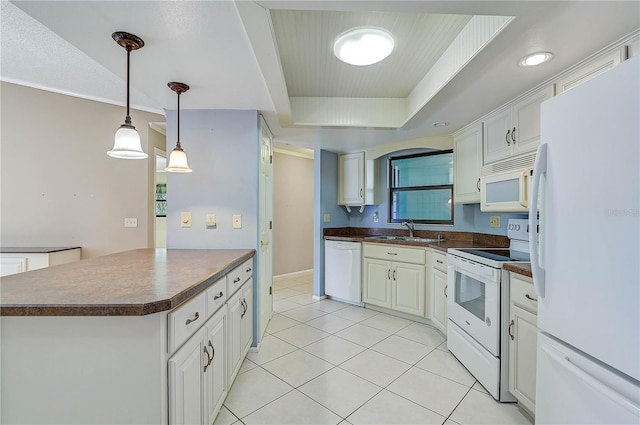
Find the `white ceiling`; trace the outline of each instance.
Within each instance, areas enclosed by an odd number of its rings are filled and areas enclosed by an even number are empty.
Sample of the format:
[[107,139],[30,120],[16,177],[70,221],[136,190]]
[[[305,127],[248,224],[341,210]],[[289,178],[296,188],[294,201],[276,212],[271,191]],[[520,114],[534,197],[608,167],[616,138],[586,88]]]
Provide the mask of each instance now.
[[[169,81],[183,81],[192,89],[181,97],[182,109],[259,109],[264,115],[277,141],[299,146],[340,151],[348,151],[448,134],[640,27],[640,1],[584,1],[295,1],[1,1],[1,80],[117,104],[124,104],[126,65],[126,53],[110,37],[114,31],[129,31],[144,39],[145,47],[131,53],[131,104],[140,109],[163,113],[164,109],[175,109],[175,94],[165,85]],[[511,16],[516,17],[454,74],[396,128],[381,128],[376,125],[349,127],[315,125],[295,126],[297,98],[407,98],[472,15]],[[388,26],[402,41],[395,52],[376,69],[354,69],[332,58],[330,42],[348,27],[365,23]],[[527,53],[541,50],[554,52],[554,59],[538,68],[522,69],[516,62]],[[447,127],[432,127],[437,120],[449,123]],[[452,18],[432,15],[459,15]]]

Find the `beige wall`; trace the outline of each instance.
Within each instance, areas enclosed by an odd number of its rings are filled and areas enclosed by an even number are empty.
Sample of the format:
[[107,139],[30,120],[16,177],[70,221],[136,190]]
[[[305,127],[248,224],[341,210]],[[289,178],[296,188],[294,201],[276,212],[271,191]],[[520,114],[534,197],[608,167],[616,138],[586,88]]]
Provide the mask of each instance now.
[[273,276],[305,270],[313,269],[313,210],[314,188],[314,160],[275,152],[274,157],[274,191],[273,270]]
[[[164,135],[152,134],[150,146],[148,122],[165,121],[164,116],[131,110],[133,122],[141,136],[143,150],[151,155],[147,160],[119,160],[108,157],[105,152],[112,148],[114,132],[124,120],[125,108],[6,83],[1,83],[0,198],[0,243],[4,246],[81,246],[83,259],[130,249],[147,247],[153,238],[153,146],[165,149]],[[124,217],[137,217],[138,228],[123,228]]]

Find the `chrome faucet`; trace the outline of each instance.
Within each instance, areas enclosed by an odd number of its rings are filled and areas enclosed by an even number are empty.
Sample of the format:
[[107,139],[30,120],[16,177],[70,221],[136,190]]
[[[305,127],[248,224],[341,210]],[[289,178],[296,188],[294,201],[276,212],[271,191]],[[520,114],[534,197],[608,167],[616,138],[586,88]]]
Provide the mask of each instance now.
[[413,238],[414,236],[414,225],[413,221],[409,221],[411,222],[402,222],[401,225],[406,226],[409,230],[409,237]]

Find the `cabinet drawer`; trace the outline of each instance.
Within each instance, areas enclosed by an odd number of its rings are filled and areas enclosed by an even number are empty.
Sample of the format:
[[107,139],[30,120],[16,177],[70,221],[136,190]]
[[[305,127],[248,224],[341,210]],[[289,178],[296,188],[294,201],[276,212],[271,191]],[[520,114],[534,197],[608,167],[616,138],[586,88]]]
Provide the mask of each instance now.
[[532,280],[525,276],[521,276],[514,273],[510,272],[510,294],[511,302],[529,312],[537,315],[537,295],[535,292]]
[[213,315],[219,308],[223,306],[226,301],[227,297],[227,275],[217,281],[206,291],[207,309],[207,316],[209,317]]
[[231,296],[234,293],[241,287],[244,282],[244,273],[246,269],[244,269],[242,264],[231,271],[227,276],[227,297]]
[[251,258],[243,263],[240,267],[242,269],[243,273],[243,277],[242,282],[246,281],[253,276],[253,258]]
[[369,244],[365,243],[363,246],[363,257],[374,258],[398,262],[402,262],[418,264],[425,264],[425,251],[421,249],[408,248],[390,244]]
[[445,273],[445,274],[448,272],[447,267],[447,258],[445,253],[439,251],[433,250],[432,251],[432,267]]
[[168,314],[168,331],[169,353],[172,353],[186,341],[191,335],[197,331],[206,320],[207,310],[206,292],[200,294],[180,307]]

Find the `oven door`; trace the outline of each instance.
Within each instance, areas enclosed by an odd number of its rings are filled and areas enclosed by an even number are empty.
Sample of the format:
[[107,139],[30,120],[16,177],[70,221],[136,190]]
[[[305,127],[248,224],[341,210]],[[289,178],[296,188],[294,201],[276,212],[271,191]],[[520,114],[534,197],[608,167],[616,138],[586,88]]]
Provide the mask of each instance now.
[[452,255],[448,255],[448,281],[449,295],[447,305],[449,318],[496,357],[499,357],[499,339],[500,325],[499,321],[500,299],[500,270]]

